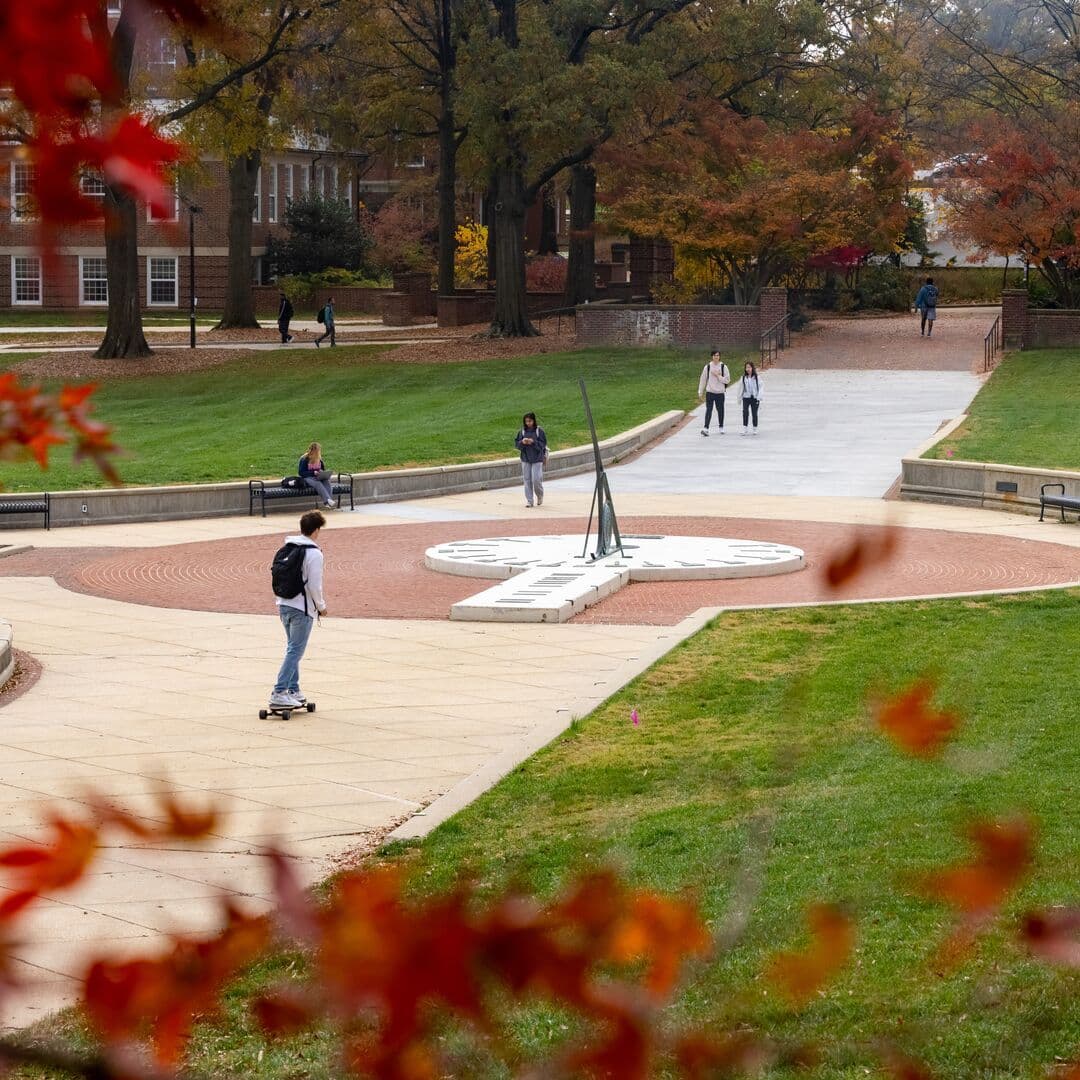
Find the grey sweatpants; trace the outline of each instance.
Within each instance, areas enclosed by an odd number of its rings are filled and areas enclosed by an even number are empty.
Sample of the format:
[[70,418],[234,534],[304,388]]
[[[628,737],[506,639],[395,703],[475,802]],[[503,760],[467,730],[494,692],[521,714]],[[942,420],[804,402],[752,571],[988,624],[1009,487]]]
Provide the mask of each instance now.
[[526,503],[531,507],[534,502],[534,493],[537,504],[543,503],[544,490],[543,485],[543,463],[539,461],[534,463],[522,461],[522,471]]

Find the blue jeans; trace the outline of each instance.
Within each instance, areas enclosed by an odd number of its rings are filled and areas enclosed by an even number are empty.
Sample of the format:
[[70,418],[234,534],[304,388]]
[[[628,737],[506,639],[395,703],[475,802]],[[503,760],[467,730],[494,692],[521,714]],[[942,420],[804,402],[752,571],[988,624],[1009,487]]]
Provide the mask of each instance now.
[[333,502],[333,495],[329,484],[312,476],[304,477],[304,482],[307,487],[316,491],[324,504]]
[[286,691],[299,692],[299,664],[305,652],[314,622],[314,617],[297,608],[281,605],[279,609],[279,614],[285,630],[287,645],[284,660],[278,674],[273,693],[280,693]]

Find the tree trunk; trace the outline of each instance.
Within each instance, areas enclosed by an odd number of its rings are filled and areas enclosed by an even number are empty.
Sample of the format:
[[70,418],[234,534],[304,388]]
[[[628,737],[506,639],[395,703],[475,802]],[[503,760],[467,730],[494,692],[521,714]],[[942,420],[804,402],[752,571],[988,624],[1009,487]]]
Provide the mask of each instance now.
[[495,205],[497,199],[495,181],[492,179],[485,193],[484,200],[484,223],[487,228],[487,272],[486,277],[489,284],[495,280],[496,258],[496,237],[497,231]]
[[454,115],[449,106],[445,104],[439,119],[439,174],[437,187],[438,205],[438,254],[437,295],[453,295],[455,284],[456,218],[456,165],[457,143]]
[[541,225],[537,251],[538,255],[557,255],[559,252],[557,230],[557,199],[554,184],[550,183],[545,185],[541,193]]
[[217,329],[242,328],[256,328],[260,325],[255,317],[252,286],[252,222],[255,186],[261,161],[261,150],[255,149],[250,154],[235,159],[229,166],[228,278],[223,315]]
[[146,357],[151,355],[143,330],[141,319],[140,273],[137,239],[137,208],[132,196],[106,184],[105,223],[106,268],[108,287],[108,317],[104,339],[94,355],[101,359]]
[[584,303],[596,299],[595,278],[595,240],[596,172],[590,164],[582,163],[572,167],[570,189],[570,229],[568,253],[569,257],[564,297],[565,303],[569,306]]
[[492,337],[525,337],[537,335],[538,331],[532,326],[527,314],[524,248],[525,202],[525,184],[520,168],[512,158],[496,166],[494,217],[496,228],[495,257],[495,312],[490,331]]

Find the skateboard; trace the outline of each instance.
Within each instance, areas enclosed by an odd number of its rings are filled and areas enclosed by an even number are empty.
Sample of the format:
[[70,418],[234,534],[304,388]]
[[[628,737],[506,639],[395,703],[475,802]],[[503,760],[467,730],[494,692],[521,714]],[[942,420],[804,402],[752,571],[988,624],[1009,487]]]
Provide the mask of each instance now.
[[312,714],[316,709],[316,705],[314,701],[307,701],[306,703],[298,706],[276,705],[268,705],[259,711],[258,715],[260,719],[264,720],[272,715],[279,716],[286,721],[290,719],[292,712],[297,711],[305,711]]

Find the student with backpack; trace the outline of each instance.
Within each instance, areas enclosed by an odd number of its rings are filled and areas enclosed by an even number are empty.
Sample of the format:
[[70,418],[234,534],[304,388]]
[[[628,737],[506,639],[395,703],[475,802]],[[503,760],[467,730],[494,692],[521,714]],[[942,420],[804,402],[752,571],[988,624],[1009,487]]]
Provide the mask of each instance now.
[[933,325],[936,318],[936,308],[939,295],[939,291],[932,277],[927,277],[924,285],[920,288],[915,301],[915,309],[921,313],[920,336],[932,336]]
[[714,407],[717,413],[719,434],[724,434],[724,418],[725,392],[730,380],[730,373],[721,358],[720,349],[713,348],[709,362],[704,366],[699,381],[698,396],[706,398],[706,412],[701,435],[707,437]]
[[[744,371],[737,388],[737,396],[742,405],[743,437],[750,433],[756,436],[758,428],[759,408],[762,395],[761,381],[755,365],[748,360],[744,365]],[[749,422],[752,415],[753,428],[749,428]]]
[[318,511],[309,511],[300,518],[300,534],[287,536],[284,545],[276,552],[271,567],[272,586],[287,642],[285,656],[269,699],[270,705],[299,707],[307,703],[299,688],[299,666],[306,649],[315,618],[326,614],[326,605],[323,593],[324,556],[316,542],[326,518]]
[[329,297],[324,306],[317,314],[317,321],[324,324],[325,328],[325,332],[314,340],[317,348],[320,347],[320,343],[328,337],[332,346],[336,346],[336,340],[334,316],[334,301],[333,297]]

